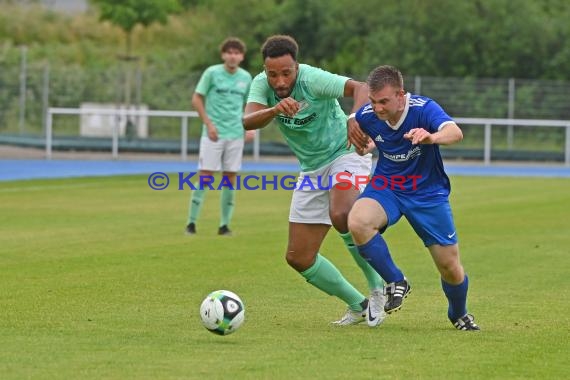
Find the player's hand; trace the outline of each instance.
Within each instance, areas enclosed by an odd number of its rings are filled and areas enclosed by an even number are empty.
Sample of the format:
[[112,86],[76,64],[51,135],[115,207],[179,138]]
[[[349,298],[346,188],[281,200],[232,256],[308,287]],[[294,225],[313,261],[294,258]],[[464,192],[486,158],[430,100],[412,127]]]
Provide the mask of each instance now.
[[254,140],[256,134],[256,130],[247,130],[246,132],[245,130],[244,141],[245,143],[250,142]]
[[369,139],[368,135],[363,132],[355,118],[350,118],[347,122],[347,138],[348,136],[347,149],[353,144],[357,150],[364,151],[368,145]]
[[434,139],[433,135],[429,132],[422,128],[414,128],[404,135],[403,137],[408,140],[414,145],[423,144],[434,144]]
[[209,139],[214,142],[218,141],[218,132],[216,127],[212,124],[211,125],[207,125],[207,134]]
[[274,106],[274,108],[277,114],[282,114],[286,116],[292,117],[299,112],[301,106],[299,102],[289,96],[288,98],[282,99],[279,103]]
[[373,140],[369,138],[368,144],[367,145],[364,149],[358,148],[355,149],[356,153],[362,156],[372,152],[376,147]]

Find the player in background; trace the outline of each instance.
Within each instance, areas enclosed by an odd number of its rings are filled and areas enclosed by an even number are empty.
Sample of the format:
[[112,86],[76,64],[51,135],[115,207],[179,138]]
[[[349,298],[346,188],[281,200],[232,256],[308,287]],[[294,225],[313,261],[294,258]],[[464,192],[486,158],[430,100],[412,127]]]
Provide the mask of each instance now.
[[467,313],[468,278],[460,262],[457,233],[448,198],[450,191],[450,181],[444,170],[439,145],[455,144],[463,139],[462,131],[456,124],[433,99],[404,92],[403,76],[398,69],[390,66],[379,66],[371,72],[367,80],[370,103],[360,108],[354,116],[359,125],[349,124],[349,141],[363,149],[372,139],[378,149],[380,157],[374,176],[398,179],[388,185],[373,178],[353,207],[348,220],[349,227],[360,252],[386,281],[385,292],[387,299],[384,311],[391,313],[400,309],[411,288],[407,279],[393,261],[382,235],[386,228],[396,223],[404,215],[429,251],[441,276],[441,284],[448,301],[448,318],[458,330],[480,330],[472,315]]
[[[353,177],[370,175],[371,155],[360,156],[347,146],[346,124],[347,118],[336,99],[344,96],[353,98],[355,110],[367,101],[367,86],[363,83],[297,62],[298,45],[291,36],[275,35],[267,39],[261,49],[265,69],[253,79],[242,123],[247,131],[262,128],[275,120],[282,134],[299,161],[301,170],[296,188],[293,192],[289,216],[289,233],[286,257],[288,264],[301,274],[310,284],[330,295],[338,297],[348,305],[347,311],[341,319],[333,323],[340,325],[349,325],[363,322],[368,315],[368,325],[377,326],[386,317],[383,308],[385,300],[382,292],[383,282],[381,278],[359,254],[348,230],[347,219],[349,211],[361,190],[355,187],[347,190],[338,189],[336,174],[349,172]],[[372,296],[368,299],[348,282],[336,267],[319,252],[322,243],[331,225],[339,232],[347,248],[366,276]],[[326,183],[331,175],[333,183]],[[306,186],[310,182],[314,185]]]
[[[246,46],[240,39],[232,37],[222,42],[220,49],[221,57],[223,64],[212,65],[205,70],[198,83],[192,98],[192,104],[203,122],[202,135],[200,142],[198,170],[199,178],[206,176],[213,176],[214,172],[222,171],[222,175],[228,179],[233,187],[225,186],[221,189],[220,199],[221,214],[218,235],[232,235],[229,226],[233,215],[235,200],[235,191],[234,186],[237,172],[241,169],[244,141],[244,133],[241,121],[244,106],[252,79],[251,75],[240,67],[246,51]],[[196,234],[196,223],[208,188],[197,183],[191,196],[186,229],[187,234]],[[254,133],[246,132],[245,140],[253,139]]]

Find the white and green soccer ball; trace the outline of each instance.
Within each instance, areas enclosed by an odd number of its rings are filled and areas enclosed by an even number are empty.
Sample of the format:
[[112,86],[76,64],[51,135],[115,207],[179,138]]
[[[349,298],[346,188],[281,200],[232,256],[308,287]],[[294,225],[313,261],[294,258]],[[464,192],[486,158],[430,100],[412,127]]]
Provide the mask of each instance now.
[[200,316],[204,327],[213,333],[220,335],[227,335],[233,333],[243,324],[245,311],[243,302],[235,293],[225,290],[218,290],[209,294],[203,301],[200,307]]

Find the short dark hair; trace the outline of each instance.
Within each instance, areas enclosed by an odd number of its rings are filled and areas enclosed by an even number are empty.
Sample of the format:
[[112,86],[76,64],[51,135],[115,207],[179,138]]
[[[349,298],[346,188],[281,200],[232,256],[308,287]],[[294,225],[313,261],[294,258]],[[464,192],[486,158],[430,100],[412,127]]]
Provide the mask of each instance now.
[[227,52],[231,49],[235,49],[239,51],[240,53],[245,54],[246,50],[246,46],[244,42],[238,38],[236,37],[230,37],[226,39],[225,39],[220,46],[220,52],[222,53]]
[[298,45],[294,38],[290,36],[286,35],[275,35],[268,38],[267,39],[262,46],[261,50],[263,59],[280,57],[286,55],[290,55],[296,62],[298,50]]
[[379,91],[386,86],[389,85],[395,88],[404,89],[403,77],[400,71],[396,68],[392,66],[387,65],[383,65],[377,67],[371,71],[367,79],[367,84],[371,92]]

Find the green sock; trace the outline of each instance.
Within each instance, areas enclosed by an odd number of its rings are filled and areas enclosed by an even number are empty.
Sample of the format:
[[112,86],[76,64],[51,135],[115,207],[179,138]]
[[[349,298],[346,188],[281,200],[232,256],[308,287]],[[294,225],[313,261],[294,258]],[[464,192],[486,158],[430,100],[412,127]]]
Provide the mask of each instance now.
[[226,225],[228,227],[231,221],[234,209],[235,199],[235,189],[230,189],[224,186],[221,191],[220,203],[221,214],[220,223],[220,227]]
[[361,303],[365,300],[365,296],[363,295],[348,282],[334,265],[324,257],[317,253],[316,262],[309,268],[300,274],[312,285],[326,293],[337,297],[344,301],[352,311],[363,311]]
[[370,290],[375,289],[379,289],[384,286],[384,282],[380,276],[369,264],[359,253],[358,249],[354,243],[350,232],[342,234],[341,232],[340,236],[343,240],[347,248],[351,254],[353,258],[361,269],[365,276],[367,280],[368,284]]
[[190,199],[188,219],[187,224],[196,223],[204,200],[205,194],[207,187],[203,189],[199,189],[199,184],[194,184],[196,190],[193,191]]

